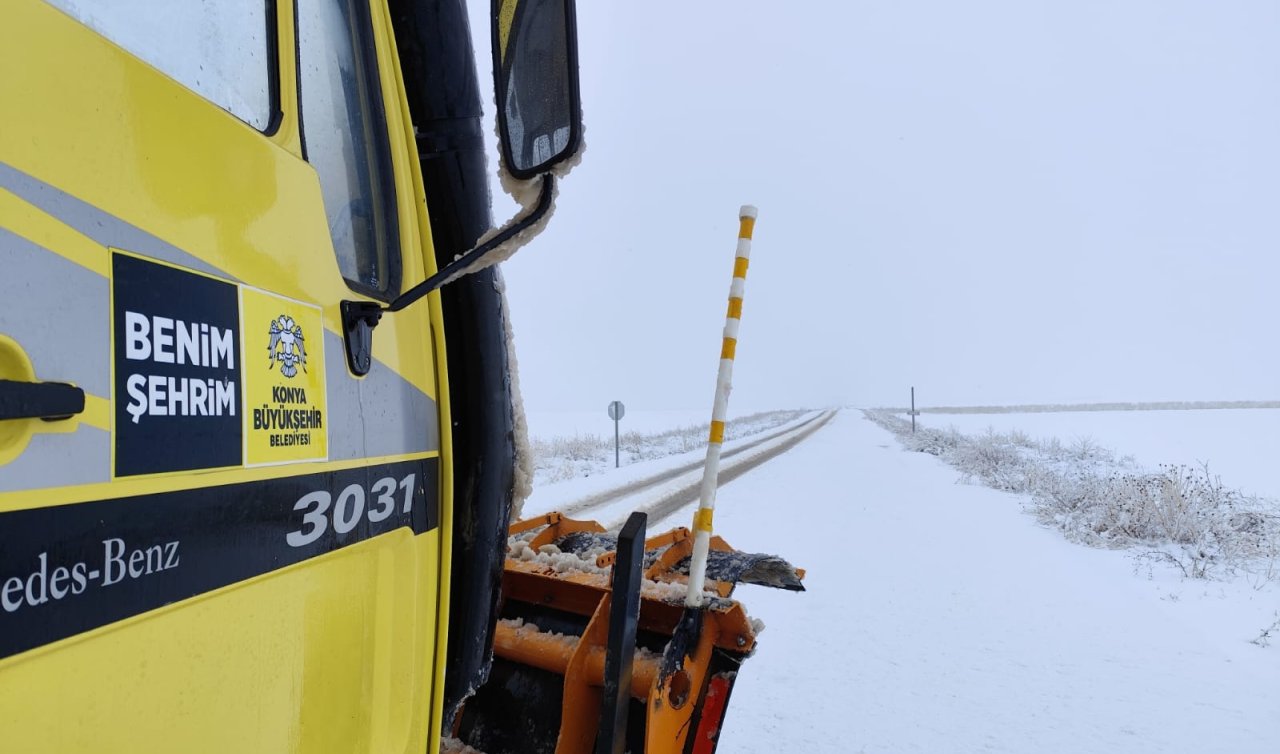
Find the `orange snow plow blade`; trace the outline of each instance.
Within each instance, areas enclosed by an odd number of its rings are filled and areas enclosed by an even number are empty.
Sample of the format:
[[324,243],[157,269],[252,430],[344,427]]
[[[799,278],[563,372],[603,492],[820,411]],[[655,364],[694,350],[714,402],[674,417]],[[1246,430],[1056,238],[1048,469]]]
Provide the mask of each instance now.
[[681,631],[691,538],[684,528],[644,540],[644,515],[635,513],[619,533],[608,533],[596,522],[576,521],[554,513],[512,524],[502,587],[504,603],[495,633],[493,667],[488,680],[464,706],[455,735],[481,752],[530,752],[568,754],[629,751],[638,754],[712,754],[715,750],[725,709],[740,664],[754,650],[760,625],[751,620],[741,604],[730,598],[736,583],[758,583],[802,592],[803,573],[775,556],[742,554],[717,537],[708,571],[707,596],[697,631]]

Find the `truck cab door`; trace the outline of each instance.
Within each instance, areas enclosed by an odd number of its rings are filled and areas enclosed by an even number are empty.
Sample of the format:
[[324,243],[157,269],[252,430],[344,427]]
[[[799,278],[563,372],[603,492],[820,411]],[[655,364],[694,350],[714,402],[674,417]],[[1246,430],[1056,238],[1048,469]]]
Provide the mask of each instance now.
[[346,366],[340,303],[351,298],[386,302],[435,267],[385,4],[382,0],[264,0],[187,4],[14,1],[0,31],[0,271],[0,381],[58,385],[83,395],[83,407],[54,422],[37,415],[0,420],[0,749],[20,751],[423,751],[431,739],[442,559],[440,522],[448,469],[442,466],[437,348],[438,301],[403,312],[379,326],[369,374],[357,377]]

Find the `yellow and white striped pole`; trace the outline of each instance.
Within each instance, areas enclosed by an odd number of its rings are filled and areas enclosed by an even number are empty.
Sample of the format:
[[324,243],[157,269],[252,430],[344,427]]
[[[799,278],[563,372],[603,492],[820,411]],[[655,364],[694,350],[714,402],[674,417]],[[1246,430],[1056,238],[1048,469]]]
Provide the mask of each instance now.
[[698,508],[693,519],[694,542],[690,563],[688,587],[685,604],[690,608],[702,607],[703,590],[713,519],[720,458],[737,341],[753,230],[758,213],[755,206],[745,205],[740,208],[740,228],[735,258],[733,279],[730,290],[707,452]]

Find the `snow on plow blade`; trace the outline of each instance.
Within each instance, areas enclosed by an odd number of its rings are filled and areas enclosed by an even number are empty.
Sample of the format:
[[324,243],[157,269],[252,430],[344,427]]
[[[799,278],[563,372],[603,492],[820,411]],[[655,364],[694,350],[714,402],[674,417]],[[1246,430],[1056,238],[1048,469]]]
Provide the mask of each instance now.
[[596,522],[576,521],[554,513],[512,524],[502,589],[504,603],[495,633],[493,666],[488,680],[464,706],[456,736],[486,754],[526,752],[566,754],[625,751],[640,754],[711,754],[715,751],[724,712],[740,663],[753,652],[760,627],[731,596],[736,583],[754,583],[802,592],[803,572],[775,556],[741,553],[715,537],[700,631],[680,631],[692,535],[683,528],[644,540],[644,517],[636,513],[619,534],[608,533]]

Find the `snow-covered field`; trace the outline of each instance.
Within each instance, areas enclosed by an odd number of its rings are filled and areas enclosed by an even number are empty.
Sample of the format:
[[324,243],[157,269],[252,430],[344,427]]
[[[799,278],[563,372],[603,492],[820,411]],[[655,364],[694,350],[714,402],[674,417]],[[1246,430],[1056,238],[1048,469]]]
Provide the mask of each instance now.
[[921,425],[943,429],[953,426],[965,434],[979,434],[990,428],[998,432],[1019,430],[1037,439],[1055,437],[1065,442],[1087,437],[1121,455],[1131,455],[1141,465],[1153,468],[1159,464],[1178,464],[1196,466],[1206,461],[1212,474],[1220,476],[1224,484],[1248,493],[1280,499],[1280,475],[1276,468],[1276,459],[1280,457],[1280,409],[1231,409],[1223,410],[1128,411],[1001,414],[924,414],[916,419]]
[[[1258,637],[1280,617],[1280,592],[1274,582],[1188,580],[1166,567],[1140,565],[1129,552],[1074,545],[1024,512],[1018,496],[957,482],[957,471],[929,455],[903,451],[894,436],[852,411],[845,411],[803,443],[719,490],[716,531],[742,550],[779,553],[808,570],[806,594],[742,587],[737,595],[766,626],[757,655],[745,664],[730,704],[720,752],[894,752],[1280,752],[1280,648]],[[555,508],[557,488],[576,496],[580,483],[544,486],[537,494],[538,508]]]

